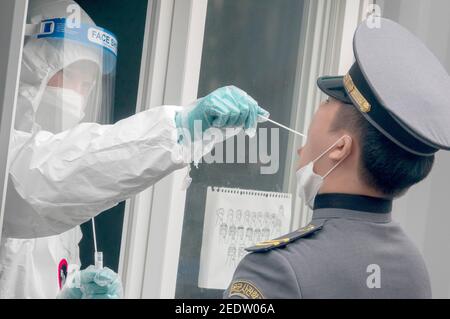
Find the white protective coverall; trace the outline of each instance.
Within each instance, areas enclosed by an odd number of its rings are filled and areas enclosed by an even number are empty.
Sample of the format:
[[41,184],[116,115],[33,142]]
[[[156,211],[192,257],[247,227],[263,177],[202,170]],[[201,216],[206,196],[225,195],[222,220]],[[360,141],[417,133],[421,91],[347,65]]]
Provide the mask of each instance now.
[[[177,131],[174,120],[177,106],[164,106],[145,111],[111,125],[101,125],[93,123],[82,123],[70,129],[57,133],[41,130],[35,119],[43,91],[51,77],[69,64],[81,59],[90,59],[89,55],[75,50],[72,55],[66,53],[63,60],[57,50],[40,42],[25,43],[23,58],[15,127],[12,137],[10,152],[11,163],[0,252],[0,298],[54,298],[58,291],[57,271],[59,262],[65,258],[69,264],[79,264],[78,244],[81,238],[81,232],[78,226],[92,217],[152,185],[165,176],[186,165],[182,159],[177,165],[172,159],[184,157],[182,146],[177,143]],[[75,2],[67,0],[30,0],[29,22],[38,23],[44,18],[65,16],[67,5]],[[82,12],[83,22],[93,23],[87,14]]]

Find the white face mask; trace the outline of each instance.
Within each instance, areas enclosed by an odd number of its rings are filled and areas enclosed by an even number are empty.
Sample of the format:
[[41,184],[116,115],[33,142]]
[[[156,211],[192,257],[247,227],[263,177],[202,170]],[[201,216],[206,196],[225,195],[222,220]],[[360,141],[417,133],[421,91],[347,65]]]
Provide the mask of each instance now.
[[85,115],[84,111],[85,107],[85,98],[80,94],[73,90],[69,89],[53,87],[48,86],[43,93],[42,99],[36,114],[36,122],[41,125],[42,128],[55,133],[61,131],[72,128],[76,125],[83,119]]
[[331,174],[342,162],[345,158],[340,161],[333,167],[323,176],[314,173],[314,163],[320,159],[336,146],[337,143],[342,140],[346,136],[344,136],[337,140],[334,144],[318,157],[313,161],[301,168],[296,172],[297,182],[297,188],[299,197],[302,199],[304,204],[311,207],[314,202],[314,200],[320,189],[323,183],[325,178]]

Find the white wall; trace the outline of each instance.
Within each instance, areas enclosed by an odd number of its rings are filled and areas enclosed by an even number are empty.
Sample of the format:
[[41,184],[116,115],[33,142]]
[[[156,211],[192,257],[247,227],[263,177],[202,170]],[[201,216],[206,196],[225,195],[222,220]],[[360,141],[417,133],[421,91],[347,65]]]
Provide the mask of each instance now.
[[[440,152],[436,157],[436,164],[430,176],[427,180],[416,186],[405,196],[396,202],[394,209],[394,216],[403,226],[405,230],[412,238],[424,255],[431,277],[434,298],[450,298],[450,210],[449,206],[450,188],[450,152]],[[419,36],[441,61],[450,73],[450,0],[380,0],[376,2],[381,5],[383,16],[398,22]]]

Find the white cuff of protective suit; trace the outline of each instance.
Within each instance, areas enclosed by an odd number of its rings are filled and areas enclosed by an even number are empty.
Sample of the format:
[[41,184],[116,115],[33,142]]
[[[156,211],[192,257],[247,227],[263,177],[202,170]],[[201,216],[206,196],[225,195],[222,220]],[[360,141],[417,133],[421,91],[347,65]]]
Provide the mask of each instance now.
[[[16,230],[7,233],[18,233],[17,237],[25,237],[19,233],[30,233],[46,236],[61,233],[88,220],[99,213],[140,192],[175,170],[185,166],[190,162],[189,155],[178,142],[178,135],[174,119],[178,106],[164,106],[142,112],[111,125],[102,125],[91,123],[83,123],[70,130],[57,134],[41,131],[33,135],[22,132],[15,132],[12,143],[10,176],[18,193],[33,210],[30,214],[37,214],[41,222],[37,222],[35,217],[32,226],[23,224],[14,217],[24,214],[15,214],[15,208],[5,212],[5,224],[14,225]],[[31,232],[27,227],[35,227]]]

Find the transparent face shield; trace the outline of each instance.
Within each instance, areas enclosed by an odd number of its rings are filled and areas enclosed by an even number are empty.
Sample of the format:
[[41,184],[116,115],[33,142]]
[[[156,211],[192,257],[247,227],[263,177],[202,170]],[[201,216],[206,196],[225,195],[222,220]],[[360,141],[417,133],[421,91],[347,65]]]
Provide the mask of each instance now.
[[56,133],[69,129],[82,122],[94,122],[102,124],[111,123],[114,99],[115,78],[117,51],[117,41],[114,35],[106,30],[95,26],[82,24],[78,27],[69,28],[65,18],[45,20],[39,25],[39,32],[32,37],[31,41],[40,42],[35,47],[40,50],[44,50],[51,54],[44,55],[51,70],[41,88],[41,97],[35,111],[35,122],[41,129]]

